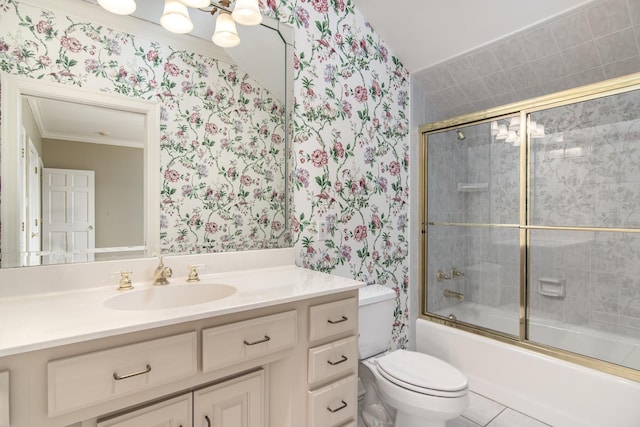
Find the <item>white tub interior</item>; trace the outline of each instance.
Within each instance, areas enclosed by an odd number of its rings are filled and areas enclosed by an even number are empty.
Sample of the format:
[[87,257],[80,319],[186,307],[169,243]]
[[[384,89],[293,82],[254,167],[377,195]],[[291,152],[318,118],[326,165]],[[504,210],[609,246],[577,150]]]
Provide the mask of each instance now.
[[[554,320],[531,317],[529,327],[531,340],[565,350],[592,357],[635,369],[640,370],[640,341],[623,335],[599,330],[589,327]],[[447,317],[452,314],[459,320],[475,325],[494,330],[508,333],[512,335],[518,335],[518,307],[491,307],[471,302],[464,302],[441,310],[437,314]]]

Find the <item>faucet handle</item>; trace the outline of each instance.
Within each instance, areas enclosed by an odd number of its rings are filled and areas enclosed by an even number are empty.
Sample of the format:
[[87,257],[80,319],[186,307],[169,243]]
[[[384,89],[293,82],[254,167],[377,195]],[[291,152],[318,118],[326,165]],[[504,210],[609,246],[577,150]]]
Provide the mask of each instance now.
[[450,277],[452,278],[462,276],[464,276],[464,273],[456,269],[458,268],[454,267],[450,270]]
[[437,281],[447,280],[451,279],[451,276],[446,275],[443,271],[439,270],[438,271],[436,274],[436,277]]
[[204,264],[192,264],[187,267],[188,269],[188,275],[187,282],[193,283],[194,282],[198,282],[200,279],[197,270],[198,270],[207,266]]
[[119,286],[118,286],[117,290],[119,291],[130,290],[134,288],[132,284],[131,278],[132,272],[131,270],[124,270],[119,272],[120,276]]

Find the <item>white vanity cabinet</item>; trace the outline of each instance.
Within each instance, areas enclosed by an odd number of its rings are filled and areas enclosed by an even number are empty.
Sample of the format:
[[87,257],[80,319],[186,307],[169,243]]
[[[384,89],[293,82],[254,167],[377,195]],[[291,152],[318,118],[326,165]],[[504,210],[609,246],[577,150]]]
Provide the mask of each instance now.
[[344,291],[334,291],[310,298],[305,298],[176,323],[170,323],[153,328],[101,337],[96,339],[0,357],[0,372],[9,371],[11,375],[11,427],[144,427],[155,426],[190,427],[340,427],[353,425],[357,415],[357,288]]
[[158,426],[189,427],[260,427],[265,426],[264,387],[264,371],[261,369],[250,373],[196,390],[191,392],[113,417],[98,421],[97,427],[154,427]]
[[353,297],[311,306],[309,310],[309,341],[311,346],[308,350],[307,382],[309,387],[308,394],[308,427],[338,427],[354,424],[357,417],[357,370],[358,366],[357,349],[358,311],[357,298]]

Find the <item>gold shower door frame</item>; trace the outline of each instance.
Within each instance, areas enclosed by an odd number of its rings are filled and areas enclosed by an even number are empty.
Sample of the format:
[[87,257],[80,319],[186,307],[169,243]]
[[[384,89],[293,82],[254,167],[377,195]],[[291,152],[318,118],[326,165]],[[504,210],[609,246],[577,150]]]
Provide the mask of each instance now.
[[[530,245],[530,235],[532,230],[602,231],[613,232],[640,233],[640,229],[585,227],[531,226],[528,216],[527,203],[530,198],[530,145],[527,118],[530,113],[552,108],[640,89],[640,72],[630,75],[544,96],[420,126],[419,130],[420,138],[419,174],[420,186],[419,191],[420,197],[419,208],[420,226],[419,249],[419,317],[425,319],[531,350],[594,369],[636,381],[640,381],[640,371],[630,368],[528,340],[527,322],[528,314],[528,259],[527,252]],[[428,135],[433,133],[454,130],[459,127],[479,124],[520,114],[520,124],[526,124],[527,129],[520,133],[519,214],[519,224],[510,225],[455,223],[428,223],[427,176]],[[506,227],[519,229],[519,335],[515,336],[460,321],[428,312],[427,272],[427,225],[481,227]]]

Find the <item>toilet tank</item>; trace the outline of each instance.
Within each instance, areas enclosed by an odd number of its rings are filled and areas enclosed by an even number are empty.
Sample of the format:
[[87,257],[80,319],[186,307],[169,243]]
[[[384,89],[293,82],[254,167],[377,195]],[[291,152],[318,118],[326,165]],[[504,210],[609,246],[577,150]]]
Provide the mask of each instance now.
[[394,315],[396,304],[395,298],[397,294],[392,289],[379,285],[370,285],[359,289],[359,358],[364,359],[387,350],[390,340],[395,316]]

